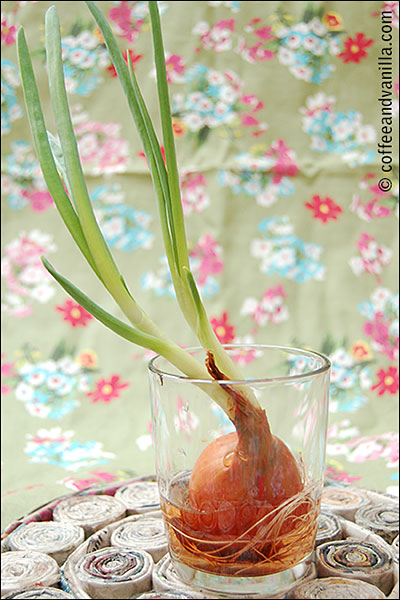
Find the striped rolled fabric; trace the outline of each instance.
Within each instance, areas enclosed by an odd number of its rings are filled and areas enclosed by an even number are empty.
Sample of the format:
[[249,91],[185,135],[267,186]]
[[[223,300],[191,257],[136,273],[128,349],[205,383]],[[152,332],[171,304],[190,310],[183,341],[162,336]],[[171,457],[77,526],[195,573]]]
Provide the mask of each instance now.
[[391,545],[393,557],[396,565],[398,569],[399,561],[399,534],[393,541]]
[[61,599],[60,600],[64,599],[68,600],[76,597],[60,589],[52,587],[39,587],[37,586],[32,588],[22,590],[5,595],[7,596],[2,596],[2,600],[20,600],[49,599],[47,600],[56,599],[54,600]]
[[128,515],[144,513],[160,509],[160,499],[158,485],[156,482],[148,481],[140,481],[128,484],[118,489],[115,494],[115,498],[121,502],[126,507]]
[[144,550],[151,554],[155,562],[161,559],[167,552],[167,538],[165,534],[164,522],[161,517],[148,517],[140,515],[138,518],[122,524],[111,534],[111,545],[136,550]]
[[385,594],[389,593],[393,586],[393,560],[389,550],[368,543],[360,542],[350,539],[338,541],[330,542],[320,545],[316,550],[316,566],[319,577],[344,577],[354,579],[359,579],[376,586],[382,590]]
[[84,555],[77,563],[75,569],[76,575],[82,587],[90,597],[110,600],[117,598],[125,599],[146,591],[150,590],[152,586],[152,571],[154,563],[151,555],[144,551],[136,551],[113,547],[108,547]]
[[365,600],[386,599],[385,594],[376,586],[360,580],[335,577],[327,577],[302,583],[289,593],[288,598],[292,600],[346,599],[361,599]]
[[59,567],[56,561],[49,556],[43,553],[31,550],[27,551],[16,551],[3,552],[1,562],[1,591],[2,595],[28,588],[35,585],[39,585],[51,587],[58,584],[60,577]]
[[361,526],[381,536],[386,541],[391,544],[395,538],[399,535],[399,507],[392,503],[388,504],[382,504],[369,506],[359,509],[355,514],[355,522]]
[[82,527],[68,522],[46,521],[41,522],[32,522],[24,524],[12,532],[9,536],[7,541],[8,545],[11,550],[34,550],[42,552],[54,558],[59,565],[63,564],[69,554],[84,541],[84,531]]
[[327,511],[321,511],[319,516],[318,523],[315,545],[317,546],[323,543],[330,541],[341,539],[342,535],[342,528],[338,518],[334,514]]
[[399,598],[399,594],[400,590],[399,583],[397,583],[388,597],[391,600],[398,600]]
[[125,506],[113,497],[106,495],[86,495],[84,496],[71,496],[60,501],[55,507],[53,513],[53,519],[56,521],[67,521],[83,528],[87,537],[94,532],[108,524],[118,520],[124,517],[126,513]]
[[370,504],[370,499],[362,490],[352,487],[328,486],[323,489],[321,496],[321,510],[328,511],[345,518],[349,520],[354,520],[354,516],[357,510]]

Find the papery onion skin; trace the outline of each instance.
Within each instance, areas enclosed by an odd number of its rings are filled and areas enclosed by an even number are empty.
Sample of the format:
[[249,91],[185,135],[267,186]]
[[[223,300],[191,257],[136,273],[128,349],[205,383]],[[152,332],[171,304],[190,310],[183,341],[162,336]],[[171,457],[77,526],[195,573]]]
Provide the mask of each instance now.
[[[199,512],[205,507],[217,511],[228,504],[235,508],[235,525],[229,533],[240,534],[259,518],[265,515],[288,499],[294,496],[303,489],[303,482],[299,467],[292,453],[280,439],[271,434],[265,411],[251,404],[244,394],[230,386],[224,385],[224,390],[231,395],[235,403],[235,412],[232,420],[237,431],[220,436],[206,447],[194,465],[189,484],[189,500],[192,508]],[[226,379],[213,363],[213,358],[209,354],[207,365],[211,374],[221,379]],[[219,533],[220,529],[217,523],[212,533]],[[296,514],[301,513],[301,505],[296,508]],[[239,509],[244,506],[249,509],[245,511]]]

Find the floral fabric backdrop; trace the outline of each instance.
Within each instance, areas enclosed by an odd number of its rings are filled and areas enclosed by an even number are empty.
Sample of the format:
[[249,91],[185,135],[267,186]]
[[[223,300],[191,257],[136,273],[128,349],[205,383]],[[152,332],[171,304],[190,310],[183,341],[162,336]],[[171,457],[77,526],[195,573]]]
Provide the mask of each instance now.
[[[399,388],[398,355],[398,157],[395,132],[398,125],[398,2],[159,1],[163,31],[182,192],[192,266],[213,326],[222,342],[250,341],[309,347],[328,354],[333,364],[327,452],[327,476],[337,481],[397,493],[398,445],[397,393]],[[3,525],[50,499],[97,482],[106,482],[154,472],[146,364],[149,354],[110,333],[64,293],[41,266],[40,255],[46,255],[60,271],[110,311],[119,314],[86,265],[62,223],[44,183],[32,145],[17,65],[16,32],[23,25],[32,54],[48,128],[55,133],[47,85],[43,23],[50,1],[2,2],[1,26],[2,242],[2,328]],[[154,195],[142,148],[107,50],[84,2],[58,2],[65,76],[81,158],[98,220],[120,269],[141,305],[182,345],[196,343],[178,312],[162,246]],[[129,53],[145,97],[159,130],[154,70],[147,3],[140,1],[100,1],[125,56]],[[196,420],[184,415],[187,429],[196,428]]]

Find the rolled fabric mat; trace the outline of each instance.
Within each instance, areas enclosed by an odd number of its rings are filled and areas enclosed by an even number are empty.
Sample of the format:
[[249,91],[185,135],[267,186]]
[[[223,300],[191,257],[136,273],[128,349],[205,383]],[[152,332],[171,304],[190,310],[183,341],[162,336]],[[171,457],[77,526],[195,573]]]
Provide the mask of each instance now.
[[108,524],[123,518],[126,514],[126,510],[125,506],[113,497],[106,495],[87,495],[83,496],[71,496],[60,501],[55,507],[53,511],[53,519],[56,521],[67,521],[79,526],[83,527],[86,536],[90,535],[97,530]]
[[320,545],[316,550],[316,562],[317,572],[319,577],[347,577],[353,579],[358,579],[377,586],[387,595],[393,587],[393,560],[389,550],[387,551],[382,547],[368,543],[360,542],[350,539],[338,541],[330,542]]
[[31,522],[20,526],[9,535],[8,540],[8,545],[11,550],[35,550],[47,554],[56,560],[59,565],[63,564],[69,554],[83,542],[85,536],[83,528],[68,522],[46,521],[41,522]]
[[149,517],[140,515],[137,519],[121,524],[111,535],[111,545],[114,546],[146,551],[152,555],[154,562],[160,560],[167,552],[167,536],[166,538],[164,523],[161,517]]
[[388,597],[390,599],[399,599],[399,594],[400,590],[399,583],[398,584],[397,582],[392,591]]
[[391,545],[394,560],[397,564],[398,566],[399,560],[399,535],[397,535],[397,536],[393,541]]
[[354,519],[356,523],[381,536],[386,541],[391,544],[392,542],[399,533],[399,507],[391,503],[389,504],[384,504],[368,506],[357,510]]
[[288,594],[288,598],[292,600],[346,599],[361,599],[365,600],[386,599],[385,594],[376,586],[357,579],[351,579],[336,577],[328,577],[326,578],[316,579],[302,583]]
[[150,590],[152,586],[152,571],[154,563],[151,555],[144,551],[136,551],[114,547],[108,547],[84,555],[77,563],[75,569],[77,577],[82,587],[90,597],[110,600],[116,598],[129,598],[134,595]]
[[156,482],[148,481],[140,481],[128,484],[118,489],[115,494],[115,498],[121,502],[126,508],[129,515],[149,512],[160,508],[160,499],[158,485]]
[[3,552],[1,560],[1,593],[4,594],[23,589],[36,585],[48,586],[49,587],[57,585],[60,579],[60,573],[58,564],[53,558],[43,553],[31,550],[27,551],[16,551]]
[[321,509],[325,511],[330,511],[349,520],[354,520],[354,516],[357,510],[370,504],[370,500],[366,493],[353,487],[329,486],[323,489],[321,496]]
[[341,539],[342,535],[342,528],[339,520],[333,513],[326,511],[321,511],[319,516],[318,523],[315,545],[317,546],[323,543],[336,540]]
[[76,597],[64,591],[53,587],[42,587],[40,586],[22,590],[5,595],[7,596],[2,596],[2,600],[16,600],[51,599],[70,599]]

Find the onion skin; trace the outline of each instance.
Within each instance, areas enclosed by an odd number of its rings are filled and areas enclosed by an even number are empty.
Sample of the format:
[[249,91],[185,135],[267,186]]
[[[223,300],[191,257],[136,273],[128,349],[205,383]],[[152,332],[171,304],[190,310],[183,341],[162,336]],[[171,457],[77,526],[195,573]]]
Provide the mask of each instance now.
[[[229,509],[235,511],[229,533],[240,535],[259,519],[303,489],[302,477],[297,462],[285,444],[278,438],[271,434],[265,411],[255,406],[241,393],[224,384],[224,390],[229,392],[235,403],[235,411],[232,420],[237,431],[218,437],[205,448],[194,465],[189,484],[189,502],[194,511],[221,511]],[[209,355],[207,366],[214,377],[220,379],[225,377],[216,368],[213,358]],[[218,523],[214,523],[212,534],[222,533]],[[295,511],[296,515],[301,513],[301,505]],[[200,520],[197,528],[202,529]]]

